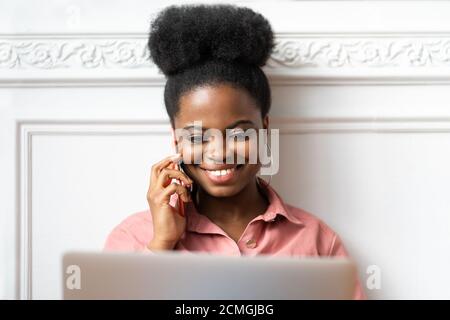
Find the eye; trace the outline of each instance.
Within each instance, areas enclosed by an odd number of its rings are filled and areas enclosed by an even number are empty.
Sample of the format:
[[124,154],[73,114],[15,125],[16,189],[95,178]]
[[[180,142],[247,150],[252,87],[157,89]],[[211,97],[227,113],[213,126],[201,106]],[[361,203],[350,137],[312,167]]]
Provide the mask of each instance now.
[[249,136],[245,134],[245,131],[241,129],[242,130],[237,130],[230,132],[229,136],[230,140],[244,141],[249,139]]
[[203,142],[203,136],[199,134],[195,135],[190,135],[188,138],[189,142],[193,144],[199,144]]

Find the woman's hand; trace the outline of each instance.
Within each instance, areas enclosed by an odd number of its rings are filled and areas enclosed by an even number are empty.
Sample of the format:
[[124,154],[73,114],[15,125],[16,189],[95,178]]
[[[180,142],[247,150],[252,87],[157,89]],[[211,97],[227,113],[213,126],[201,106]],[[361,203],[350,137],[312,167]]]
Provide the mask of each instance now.
[[[152,216],[153,224],[153,238],[147,247],[151,250],[172,250],[179,239],[180,239],[186,227],[186,217],[180,216],[178,206],[174,207],[169,203],[171,195],[177,193],[183,202],[191,202],[189,190],[186,188],[193,183],[191,179],[182,172],[174,169],[177,162],[181,159],[181,155],[177,155],[168,157],[153,165],[151,171],[150,185],[147,194],[147,198]],[[183,182],[186,186],[179,184],[171,183],[171,179],[178,179]]]

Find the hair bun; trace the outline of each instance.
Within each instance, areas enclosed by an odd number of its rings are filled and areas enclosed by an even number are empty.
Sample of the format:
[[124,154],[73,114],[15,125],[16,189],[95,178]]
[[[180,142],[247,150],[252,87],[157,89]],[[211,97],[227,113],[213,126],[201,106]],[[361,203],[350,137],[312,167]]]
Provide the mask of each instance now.
[[151,58],[165,75],[171,75],[191,66],[206,60],[218,59],[231,62],[235,61],[260,66],[264,66],[274,47],[274,38],[270,23],[260,14],[248,8],[231,5],[202,5],[192,5],[170,6],[161,11],[152,22],[148,42]]

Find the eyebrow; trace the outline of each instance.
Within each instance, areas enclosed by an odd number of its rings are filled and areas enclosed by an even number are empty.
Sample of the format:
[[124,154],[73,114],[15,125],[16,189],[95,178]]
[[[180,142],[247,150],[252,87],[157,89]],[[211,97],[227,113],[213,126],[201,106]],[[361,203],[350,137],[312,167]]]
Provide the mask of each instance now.
[[[229,129],[237,127],[238,125],[245,124],[250,124],[255,126],[255,124],[253,121],[245,119],[243,119],[234,122],[225,128],[228,129]],[[187,127],[186,125],[183,129],[189,130],[190,129],[200,128],[199,126],[189,125]],[[203,130],[207,130],[209,128],[204,128],[202,127]]]

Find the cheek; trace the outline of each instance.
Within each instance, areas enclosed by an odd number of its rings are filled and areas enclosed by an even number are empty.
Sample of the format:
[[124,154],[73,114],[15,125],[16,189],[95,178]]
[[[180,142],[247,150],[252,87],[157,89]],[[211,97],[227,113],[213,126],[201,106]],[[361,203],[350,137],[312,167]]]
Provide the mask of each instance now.
[[239,158],[245,159],[247,163],[251,164],[255,164],[259,163],[258,158],[259,160],[258,149],[258,142],[259,141],[250,139],[245,141],[239,142],[230,143],[229,148],[230,149],[228,149],[230,153],[235,155]]
[[260,164],[248,164],[244,169],[245,175],[250,179],[258,173],[260,169]]
[[194,144],[186,142],[187,143],[181,143],[179,146],[179,152],[182,154],[183,158],[183,162],[186,164],[200,164],[202,159],[202,154],[203,150],[201,144]]

